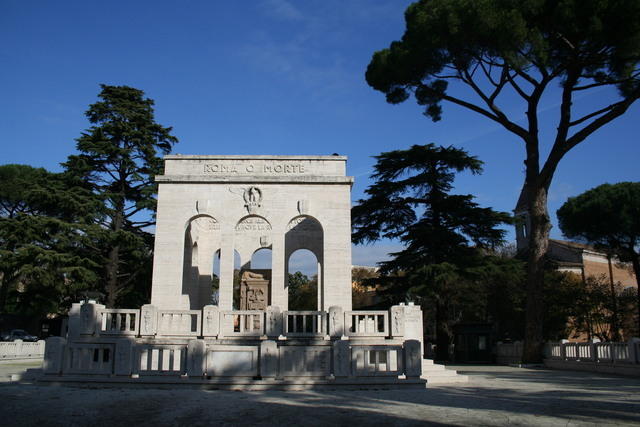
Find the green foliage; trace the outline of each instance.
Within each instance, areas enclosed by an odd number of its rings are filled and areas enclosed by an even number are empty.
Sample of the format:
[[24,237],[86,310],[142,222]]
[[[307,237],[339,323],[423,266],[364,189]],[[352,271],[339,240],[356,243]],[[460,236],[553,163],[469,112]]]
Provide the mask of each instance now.
[[638,258],[640,251],[640,182],[625,182],[616,184],[603,184],[576,197],[570,198],[557,212],[560,227],[564,235],[570,238],[593,245],[599,249],[616,255],[621,261],[630,262]]
[[317,275],[310,279],[302,273],[298,271],[292,274],[289,272],[287,281],[289,297],[289,310],[308,310],[310,311],[317,310]]
[[[622,96],[638,96],[637,64],[640,57],[640,4],[634,1],[579,0],[556,1],[526,0],[423,0],[410,5],[405,14],[406,31],[401,40],[391,43],[390,47],[375,53],[367,70],[366,78],[370,85],[386,94],[388,102],[395,103],[403,102],[413,93],[419,105],[425,105],[425,115],[439,121],[442,110],[440,102],[447,99],[448,81],[457,80],[471,85],[475,72],[493,74],[499,90],[506,86],[516,91],[526,90],[527,76],[550,76],[567,82],[576,78],[590,80],[599,85],[611,84],[617,86]],[[503,112],[494,109],[491,114],[499,117]],[[488,95],[487,104],[494,102]]]
[[[620,261],[631,263],[635,274],[638,287],[636,302],[638,317],[638,330],[640,330],[640,182],[624,182],[616,184],[603,184],[567,201],[557,212],[560,228],[565,236],[590,244],[610,255],[617,257]],[[617,315],[618,311],[614,296],[614,301],[611,310]],[[614,317],[612,327],[617,329],[618,325]]]
[[120,304],[139,304],[147,299],[151,268],[153,237],[146,229],[154,223],[156,185],[152,177],[162,172],[162,160],[158,153],[167,154],[178,139],[171,135],[171,128],[159,125],[154,121],[153,101],[144,97],[144,92],[130,87],[101,85],[100,100],[89,107],[85,115],[93,125],[77,139],[77,148],[80,154],[70,156],[65,164],[66,173],[75,179],[77,183],[99,197],[103,204],[95,222],[104,228],[96,257],[102,260],[104,268],[104,288],[109,306]]
[[[405,14],[406,30],[401,40],[392,42],[388,48],[374,53],[365,76],[370,86],[386,95],[387,101],[394,104],[404,102],[413,94],[417,103],[424,107],[424,114],[436,122],[441,119],[443,101],[463,107],[497,123],[524,143],[526,155],[523,193],[530,220],[527,285],[527,335],[524,358],[527,362],[538,362],[541,356],[544,273],[544,256],[548,243],[550,221],[547,209],[547,194],[557,167],[564,156],[598,129],[624,114],[640,96],[640,3],[636,1],[580,0],[422,0],[410,5]],[[557,97],[559,115],[546,160],[540,156],[540,102],[543,97],[549,102],[550,97]],[[576,101],[578,95],[596,91],[607,86],[617,88],[619,96],[614,102],[586,111]],[[520,111],[526,111],[526,121],[521,120]],[[553,89],[553,82],[561,86],[559,91]],[[510,118],[508,110],[519,112]]]
[[28,313],[38,316],[62,311],[78,298],[80,292],[93,288],[97,281],[98,264],[84,250],[98,230],[89,221],[99,203],[91,193],[70,184],[64,174],[56,174],[24,165],[2,165],[0,169],[0,175],[3,184],[0,190],[0,268],[2,283],[0,290],[0,311]]
[[398,238],[405,245],[405,249],[393,254],[393,260],[381,263],[381,274],[389,279],[386,283],[390,291],[396,293],[401,301],[408,297],[432,303],[435,308],[436,332],[440,358],[445,358],[451,334],[450,328],[451,318],[449,314],[452,303],[458,295],[471,269],[479,267],[484,261],[482,250],[501,244],[505,231],[497,227],[511,220],[508,214],[481,207],[472,200],[472,195],[450,195],[456,172],[469,171],[473,173],[481,173],[481,162],[464,151],[453,147],[438,147],[432,144],[421,146],[414,145],[409,149],[383,153],[378,156],[372,177],[376,181],[366,191],[368,198],[360,201],[352,209],[353,242],[358,243],[369,242],[384,238]]

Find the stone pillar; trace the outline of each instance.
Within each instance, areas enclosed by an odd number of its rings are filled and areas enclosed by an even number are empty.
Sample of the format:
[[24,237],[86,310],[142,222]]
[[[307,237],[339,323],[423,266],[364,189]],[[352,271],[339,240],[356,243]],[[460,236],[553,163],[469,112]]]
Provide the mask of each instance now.
[[345,335],[344,328],[344,316],[342,308],[338,306],[333,306],[329,308],[328,323],[329,321],[329,329],[328,327],[330,337],[337,337],[339,338]]
[[590,360],[595,362],[598,359],[597,354],[597,348],[595,344],[600,342],[600,339],[596,338],[592,338],[589,342],[590,356]]
[[203,337],[215,337],[219,334],[220,322],[220,318],[219,307],[214,305],[207,305],[203,307],[202,328],[202,333]]
[[278,347],[276,342],[272,340],[265,340],[260,343],[260,375],[264,378],[274,378],[277,376],[278,372],[279,352]]
[[421,342],[414,340],[408,340],[404,342],[404,371],[407,378],[412,377],[420,377],[422,373],[422,361]]
[[80,308],[80,335],[99,335],[101,326],[100,323],[101,319],[99,317],[100,310],[104,309],[106,307],[104,305],[92,303],[84,303]]
[[157,331],[158,323],[158,311],[155,305],[147,304],[142,306],[141,310],[139,332],[140,336],[152,336],[156,335]]
[[628,347],[629,361],[636,364],[640,363],[640,338],[634,337],[628,341]]
[[45,340],[45,352],[43,366],[43,372],[46,374],[59,374],[62,372],[66,342],[66,341],[63,337],[50,337]]
[[115,375],[119,375],[128,376],[132,374],[133,343],[130,339],[120,339],[116,341],[115,354],[115,358],[114,371]]
[[233,286],[234,264],[234,232],[223,234],[221,243],[220,266],[219,295],[219,304],[220,310],[233,310]]
[[205,370],[205,352],[206,348],[204,340],[192,339],[194,340],[189,340],[187,350],[187,373],[189,377],[203,377]]
[[283,315],[281,312],[279,307],[275,306],[268,306],[266,312],[266,317],[265,334],[269,337],[278,337],[283,334]]
[[80,309],[82,305],[81,303],[73,303],[71,307],[69,312],[68,323],[68,332],[67,336],[70,341],[78,338],[80,334],[81,325],[80,318]]
[[396,338],[403,337],[405,333],[405,306],[396,305],[391,307],[390,312],[390,333],[391,337]]
[[420,342],[421,354],[424,354],[423,345],[423,321],[422,312],[420,307],[411,302],[404,306],[404,338],[408,340],[416,340]]
[[562,360],[566,360],[566,348],[565,344],[569,343],[569,340],[563,339],[561,340],[560,341],[560,356]]
[[351,358],[350,354],[350,346],[348,341],[338,340],[333,343],[333,373],[335,377],[347,377],[351,375],[350,368],[350,362]]
[[272,233],[272,265],[271,288],[271,305],[280,307],[281,309],[286,311],[288,307],[288,295],[287,290],[285,287],[286,267],[285,265],[287,261],[285,251],[285,239],[284,232],[280,233]]

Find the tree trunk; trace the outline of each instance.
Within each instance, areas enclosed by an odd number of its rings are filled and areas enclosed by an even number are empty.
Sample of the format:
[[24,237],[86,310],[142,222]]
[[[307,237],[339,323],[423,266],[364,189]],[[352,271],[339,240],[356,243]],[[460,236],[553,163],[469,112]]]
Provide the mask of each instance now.
[[114,308],[116,303],[117,293],[119,288],[118,277],[119,253],[119,246],[114,246],[109,252],[108,261],[106,267],[106,278],[107,276],[106,291],[107,296],[106,304],[107,308]]
[[523,363],[540,363],[542,359],[543,339],[543,322],[544,316],[543,303],[544,266],[548,243],[549,231],[551,227],[547,207],[547,188],[529,188],[530,203],[529,207],[530,225],[527,274],[527,294],[525,339],[523,353]]
[[449,359],[449,354],[448,350],[450,342],[450,338],[449,331],[447,327],[448,317],[446,303],[436,302],[436,309],[435,317],[436,325],[436,352],[435,359],[439,361],[444,361]]
[[620,341],[620,334],[618,318],[618,313],[617,298],[615,290],[615,285],[613,275],[612,262],[611,255],[607,255],[610,284],[612,310],[610,326],[611,331],[610,332],[611,341]]
[[638,324],[637,335],[635,336],[640,336],[640,254],[634,254],[632,263],[636,279],[637,289],[637,308],[638,320],[637,318]]

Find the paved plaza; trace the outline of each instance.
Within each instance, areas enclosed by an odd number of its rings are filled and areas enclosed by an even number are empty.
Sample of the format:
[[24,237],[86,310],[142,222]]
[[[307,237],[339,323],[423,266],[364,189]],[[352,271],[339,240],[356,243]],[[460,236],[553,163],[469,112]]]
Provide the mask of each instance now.
[[55,426],[178,425],[193,426],[216,425],[375,425],[537,425],[545,426],[602,425],[640,425],[640,379],[598,375],[578,372],[515,368],[500,366],[455,366],[459,371],[470,376],[469,384],[430,387],[424,390],[394,390],[267,392],[240,392],[169,387],[161,388],[57,386],[9,383],[10,374],[22,371],[28,364],[0,365],[0,412],[3,416],[2,426]]

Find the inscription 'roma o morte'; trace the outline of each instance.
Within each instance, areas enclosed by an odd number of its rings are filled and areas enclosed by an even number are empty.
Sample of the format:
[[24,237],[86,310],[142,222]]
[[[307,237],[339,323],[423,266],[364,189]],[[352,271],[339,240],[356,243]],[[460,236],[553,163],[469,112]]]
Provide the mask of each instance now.
[[272,162],[256,164],[257,163],[235,163],[221,162],[219,163],[205,163],[203,166],[203,172],[206,174],[221,174],[236,175],[247,174],[262,175],[301,174],[305,174],[307,170],[302,162]]
[[253,217],[248,217],[239,222],[236,227],[236,231],[240,232],[259,231],[270,231],[272,228],[270,224],[263,218],[255,216],[251,216]]

